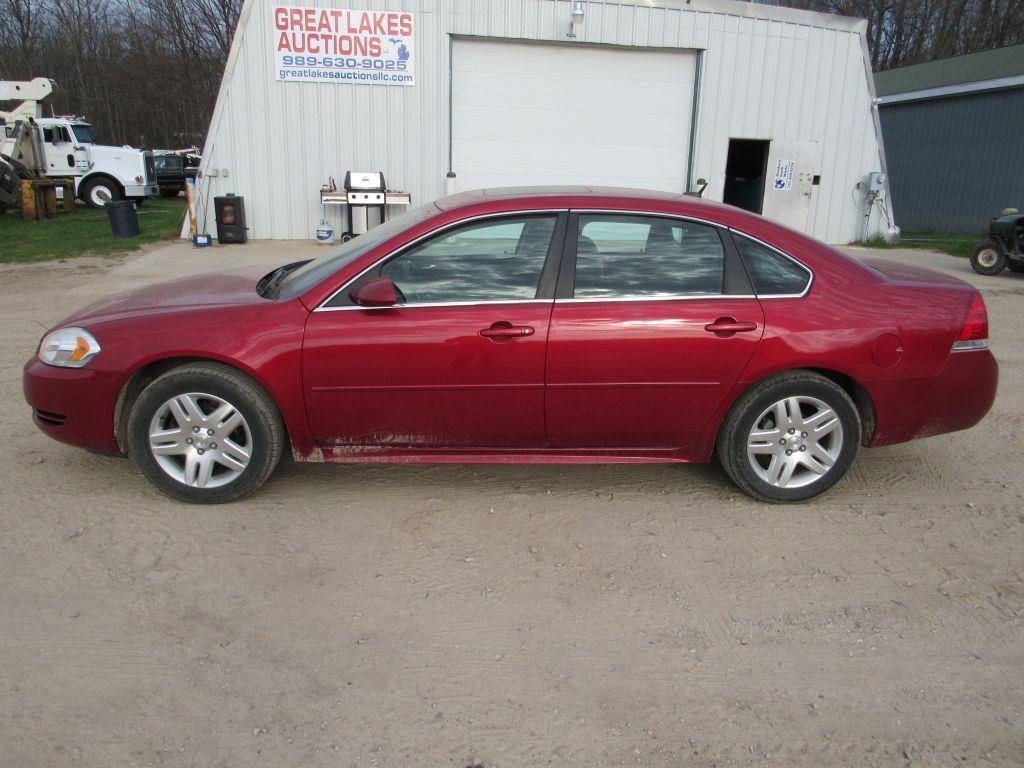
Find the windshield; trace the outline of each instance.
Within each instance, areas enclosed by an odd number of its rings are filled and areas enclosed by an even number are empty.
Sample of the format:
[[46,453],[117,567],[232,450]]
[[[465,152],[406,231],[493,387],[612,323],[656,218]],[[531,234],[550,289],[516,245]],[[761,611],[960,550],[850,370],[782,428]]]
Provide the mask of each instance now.
[[90,125],[80,124],[73,124],[71,127],[76,139],[80,143],[86,143],[90,144],[94,143]]
[[277,294],[278,298],[287,299],[293,298],[303,293],[343,267],[351,263],[380,244],[418,223],[435,215],[441,210],[431,203],[416,208],[392,219],[345,243],[332,253],[307,263],[293,272],[283,281]]

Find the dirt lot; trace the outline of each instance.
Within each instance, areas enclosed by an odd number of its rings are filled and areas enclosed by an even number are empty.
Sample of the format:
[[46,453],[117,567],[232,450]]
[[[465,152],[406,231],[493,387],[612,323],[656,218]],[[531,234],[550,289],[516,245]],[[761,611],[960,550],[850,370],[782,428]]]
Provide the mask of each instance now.
[[715,467],[651,466],[575,467],[283,466],[261,493],[246,502],[212,508],[181,505],[151,491],[130,463],[61,446],[35,430],[21,396],[20,371],[45,326],[102,294],[182,273],[251,261],[279,262],[312,247],[265,243],[203,252],[178,244],[124,261],[80,261],[0,269],[0,395],[8,406],[0,416],[0,742],[4,766],[290,766],[722,766],[772,763],[786,766],[1024,765],[1024,472],[1021,317],[1024,276],[976,279],[963,260],[935,254],[886,252],[954,272],[984,288],[1002,380],[994,412],[971,432],[862,453],[851,475],[826,498],[804,506],[763,506],[738,494]]

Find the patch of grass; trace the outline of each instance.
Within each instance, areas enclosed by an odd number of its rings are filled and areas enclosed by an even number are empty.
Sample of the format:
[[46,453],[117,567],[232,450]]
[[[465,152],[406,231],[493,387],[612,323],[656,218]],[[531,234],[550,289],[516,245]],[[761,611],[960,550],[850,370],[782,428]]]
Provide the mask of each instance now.
[[141,234],[134,238],[114,238],[105,211],[77,205],[74,212],[61,214],[43,221],[24,221],[19,211],[8,211],[0,217],[0,263],[32,262],[67,258],[85,255],[110,256],[136,250],[145,243],[178,238],[185,209],[185,198],[150,198],[138,210]]
[[892,244],[888,243],[880,235],[868,240],[859,242],[856,244],[865,247],[886,249],[901,248],[917,248],[937,251],[964,258],[969,257],[984,237],[983,235],[943,235],[932,233],[908,233],[901,233],[899,242]]

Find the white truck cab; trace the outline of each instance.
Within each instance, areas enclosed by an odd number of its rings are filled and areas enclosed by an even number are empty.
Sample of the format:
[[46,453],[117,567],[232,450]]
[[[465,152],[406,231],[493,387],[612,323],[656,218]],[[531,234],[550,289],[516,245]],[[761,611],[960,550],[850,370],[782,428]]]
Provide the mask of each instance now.
[[117,147],[94,144],[90,123],[81,118],[70,116],[42,117],[41,101],[52,93],[55,83],[45,78],[37,78],[31,81],[0,81],[0,100],[17,100],[21,102],[10,112],[0,111],[0,153],[20,162],[39,175],[74,178],[76,195],[93,208],[101,208],[110,200],[131,199],[140,200],[158,196],[159,190],[152,151],[127,146]]
[[82,119],[73,117],[42,117],[35,121],[41,130],[46,176],[75,178],[76,195],[92,207],[100,208],[109,200],[155,197],[159,194],[152,152],[128,147],[117,147],[94,144],[91,126]]

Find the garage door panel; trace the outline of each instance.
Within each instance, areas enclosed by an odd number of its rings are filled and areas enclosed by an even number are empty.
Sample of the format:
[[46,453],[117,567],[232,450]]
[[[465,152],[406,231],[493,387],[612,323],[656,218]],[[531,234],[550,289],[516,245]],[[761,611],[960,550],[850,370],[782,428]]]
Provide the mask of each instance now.
[[[577,136],[586,136],[588,144],[619,146],[623,145],[622,127],[620,121],[608,120],[600,113],[593,112],[575,113],[561,113],[545,118],[536,114],[535,110],[507,110],[505,119],[497,120],[491,111],[486,109],[463,110],[459,123],[455,126],[454,139],[461,143],[466,141],[521,142],[549,142],[557,138],[560,145],[564,142],[565,131]],[[641,115],[644,123],[643,143],[647,147],[659,147],[667,149],[678,149],[678,132],[670,122],[661,119],[657,114]],[[514,135],[510,135],[508,128],[508,117],[519,127]]]
[[[604,173],[589,175],[585,173],[573,173],[571,174],[548,174],[543,177],[543,184],[548,185],[571,186],[579,185],[597,187],[619,187],[635,189],[662,190],[670,188],[668,185],[675,183],[677,176],[654,177],[648,176],[640,177],[632,175],[615,176]],[[464,189],[480,189],[500,187],[534,187],[539,183],[536,173],[499,172],[488,171],[469,173],[459,178],[464,182]]]
[[536,45],[500,41],[456,40],[453,56],[453,116],[452,135],[453,165],[459,189],[507,185],[574,184],[626,186],[681,192],[685,186],[696,57],[692,52],[668,50],[659,51],[555,45]]
[[[459,76],[455,84],[455,101],[461,104],[466,101],[474,106],[500,109],[513,105],[529,104],[539,110],[571,111],[584,110],[626,115],[636,112],[689,117],[692,105],[692,84],[687,83],[684,88],[662,83],[613,82],[554,76],[497,80],[485,74],[471,73]],[[609,95],[625,89],[629,91],[627,100],[610,99]]]
[[[660,172],[654,175],[664,178],[685,170],[686,152],[682,151],[667,152],[659,148],[637,148],[628,155],[617,151],[618,148],[605,145],[576,145],[576,156],[587,169],[611,175],[636,175],[636,167],[658,166]],[[504,143],[475,141],[465,143],[464,157],[475,169],[522,170],[536,164],[546,167],[557,168],[565,149],[561,144],[529,142]]]
[[[460,40],[455,43],[459,49],[459,70],[466,71],[547,76],[568,70],[581,72],[581,77],[632,82],[651,81],[670,82],[675,78],[666,73],[664,57],[673,55],[692,56],[690,52],[664,51],[562,45],[515,43],[500,41]],[[496,46],[516,47],[515,55],[495,54]]]

